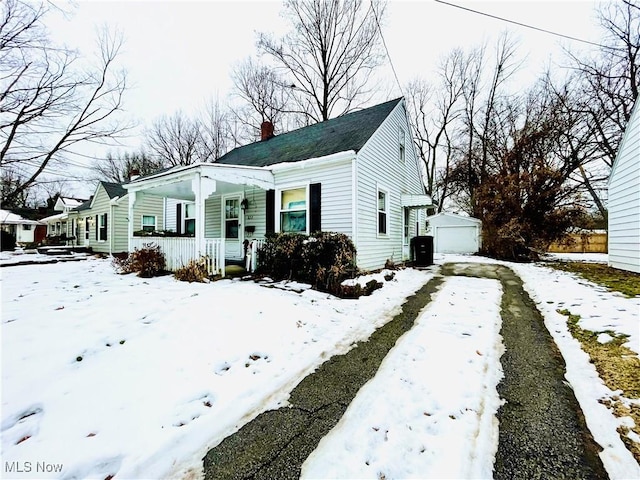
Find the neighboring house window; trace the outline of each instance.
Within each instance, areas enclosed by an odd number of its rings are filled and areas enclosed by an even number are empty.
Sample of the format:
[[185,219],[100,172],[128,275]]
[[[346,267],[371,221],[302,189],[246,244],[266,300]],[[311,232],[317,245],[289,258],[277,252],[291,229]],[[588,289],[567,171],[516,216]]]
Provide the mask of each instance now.
[[388,231],[388,209],[389,211],[388,202],[388,192],[378,189],[377,202],[378,224],[378,235],[386,235]]
[[143,215],[142,218],[142,230],[148,232],[152,232],[156,230],[156,216],[152,215]]
[[307,187],[290,189],[280,191],[280,228],[281,232],[292,233],[307,233]]
[[85,240],[87,240],[88,241],[90,237],[90,217],[85,217]]
[[102,241],[106,241],[107,239],[107,214],[105,213],[106,214],[99,215],[99,240]]
[[400,129],[399,134],[399,157],[401,162],[404,163],[405,161],[405,133],[403,129]]
[[184,233],[188,234],[195,235],[195,224],[196,220],[195,203],[188,203],[184,205]]
[[22,227],[22,229],[27,231],[31,230],[31,225],[29,224],[23,224]]

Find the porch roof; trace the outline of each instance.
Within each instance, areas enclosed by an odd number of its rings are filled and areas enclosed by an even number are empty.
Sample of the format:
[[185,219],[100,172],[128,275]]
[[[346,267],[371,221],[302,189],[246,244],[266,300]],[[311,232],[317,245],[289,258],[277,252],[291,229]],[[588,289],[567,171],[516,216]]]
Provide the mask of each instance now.
[[195,200],[192,181],[199,176],[215,186],[215,191],[221,193],[236,190],[238,186],[251,186],[263,189],[270,189],[275,188],[275,180],[272,172],[266,169],[246,166],[226,165],[214,163],[199,163],[186,166],[179,166],[137,179],[127,184],[122,185],[128,192],[135,192],[139,191],[156,195],[185,200]]
[[401,206],[411,208],[424,208],[431,207],[434,205],[432,200],[430,196],[425,194],[424,195],[414,194],[401,194]]

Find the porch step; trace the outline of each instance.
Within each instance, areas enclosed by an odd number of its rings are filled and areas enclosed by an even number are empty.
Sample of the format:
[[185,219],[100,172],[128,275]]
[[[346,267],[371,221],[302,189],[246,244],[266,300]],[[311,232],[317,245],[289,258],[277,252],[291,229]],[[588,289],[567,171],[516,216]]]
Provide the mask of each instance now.
[[225,276],[229,278],[241,277],[247,275],[248,273],[246,269],[242,266],[233,264],[228,264],[225,268]]

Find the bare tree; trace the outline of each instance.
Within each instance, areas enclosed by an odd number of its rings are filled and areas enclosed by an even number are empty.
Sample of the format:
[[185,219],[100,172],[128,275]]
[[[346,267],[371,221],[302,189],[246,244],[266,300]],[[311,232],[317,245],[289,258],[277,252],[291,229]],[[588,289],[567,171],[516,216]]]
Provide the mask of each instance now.
[[[456,120],[462,115],[460,102],[463,92],[465,78],[466,60],[462,51],[457,48],[441,61],[437,71],[437,82],[432,88],[423,80],[417,79],[410,82],[406,89],[407,105],[414,129],[414,141],[419,156],[425,167],[425,182],[427,193],[438,198],[441,212],[448,192],[448,174],[454,153],[453,145],[451,139]],[[443,174],[438,175],[439,169]]]
[[254,141],[260,138],[260,130],[262,122],[267,121],[271,122],[277,131],[283,132],[288,130],[285,111],[291,96],[291,89],[286,86],[284,81],[273,68],[257,63],[253,58],[249,58],[235,66],[232,75],[234,90],[233,95],[240,100],[240,106],[232,110],[232,114],[242,127],[243,138],[239,139],[241,144],[247,141]]
[[517,45],[508,33],[504,33],[497,41],[494,51],[495,58],[492,63],[487,57],[487,50],[485,46],[471,50],[466,59],[466,68],[461,71],[465,77],[463,92],[464,105],[463,128],[458,134],[458,162],[452,170],[450,186],[454,187],[458,203],[470,214],[476,216],[480,214],[476,207],[475,192],[487,176],[491,156],[496,154],[498,150],[505,148],[503,130],[509,127],[509,119],[517,114],[517,101],[513,102],[507,84],[521,64],[517,56]]
[[282,70],[292,93],[292,112],[305,116],[310,123],[316,123],[348,112],[364,104],[370,99],[371,89],[369,82],[373,70],[381,64],[382,58],[379,51],[380,35],[379,22],[384,16],[384,5],[373,1],[366,11],[362,0],[286,0],[285,11],[294,29],[282,38],[277,39],[263,33],[259,34],[258,45],[260,51],[270,56]]
[[230,114],[220,103],[218,99],[210,98],[205,107],[200,119],[201,128],[200,151],[200,157],[206,161],[214,162],[227,152],[232,146],[230,139],[231,131],[229,124],[229,118]]
[[148,149],[156,161],[169,166],[186,165],[207,160],[200,148],[202,140],[202,127],[199,121],[188,117],[181,111],[177,111],[171,116],[163,116],[154,122],[151,128],[146,132]]
[[143,151],[138,152],[126,153],[120,155],[115,155],[110,152],[107,154],[106,158],[97,160],[92,168],[99,180],[116,183],[125,183],[129,181],[132,172],[137,171],[139,175],[149,175],[160,169],[165,165],[156,161]]
[[637,100],[640,87],[640,3],[628,0],[622,0],[600,5],[598,12],[599,23],[603,30],[602,47],[589,55],[580,55],[567,51],[568,55],[575,73],[573,81],[581,93],[573,100],[572,108],[592,126],[591,137],[597,146],[589,160],[579,167],[580,176],[579,180],[589,192],[601,215],[606,218],[607,214],[603,198],[606,193],[606,183],[634,104]]
[[0,167],[12,171],[13,181],[3,184],[2,203],[9,206],[22,197],[25,191],[38,183],[48,167],[64,168],[68,161],[67,156],[75,145],[86,142],[98,142],[118,136],[127,126],[115,121],[116,114],[121,108],[123,94],[126,88],[126,76],[123,71],[113,72],[117,56],[123,40],[104,31],[99,38],[99,64],[94,68],[79,68],[77,53],[51,44],[43,23],[47,8],[42,4],[35,5],[21,0],[7,0],[3,3],[0,24],[0,155]]

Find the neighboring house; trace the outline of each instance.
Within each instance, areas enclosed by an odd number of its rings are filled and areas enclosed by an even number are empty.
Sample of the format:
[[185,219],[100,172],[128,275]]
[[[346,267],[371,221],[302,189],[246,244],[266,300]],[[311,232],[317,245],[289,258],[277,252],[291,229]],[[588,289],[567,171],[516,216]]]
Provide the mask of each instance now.
[[481,236],[482,224],[479,219],[474,218],[451,213],[442,212],[442,213],[427,217],[427,234],[434,236],[434,253],[477,253],[481,246]]
[[47,223],[47,235],[51,237],[60,237],[61,239],[70,243],[75,243],[76,237],[76,230],[77,226],[75,222],[69,220],[69,213],[83,204],[86,200],[60,196],[57,200],[54,206],[54,211],[59,211],[60,213],[42,219],[41,222]]
[[6,210],[0,210],[0,228],[5,231],[15,236],[17,244],[27,244],[42,241],[42,240],[46,234],[46,225],[39,221],[26,219],[21,216]]
[[609,265],[613,267],[634,272],[640,273],[640,100],[636,102],[621,143],[609,178],[608,201],[608,251]]
[[[273,125],[264,122],[261,141],[237,148],[227,153],[216,162],[177,167],[141,178],[124,185],[129,193],[129,209],[133,212],[148,196],[179,199],[171,209],[171,223],[175,223],[175,230],[194,237],[174,239],[155,238],[169,258],[180,256],[177,265],[206,254],[211,260],[210,270],[224,274],[224,261],[243,260],[245,239],[255,247],[270,232],[310,233],[316,231],[333,231],[349,235],[357,248],[357,265],[365,271],[383,267],[387,260],[398,262],[408,259],[410,238],[424,233],[424,210],[434,203],[425,193],[419,161],[414,148],[404,100],[397,99],[379,105],[280,135],[273,135]],[[129,250],[139,246],[141,241],[133,236],[134,227],[129,227]]]
[[139,203],[130,217],[129,212],[128,194],[121,184],[105,182],[99,182],[93,195],[90,200],[83,203],[69,213],[70,222],[75,222],[77,235],[76,244],[90,248],[95,252],[114,254],[128,252],[129,218],[134,218],[131,224],[134,231],[146,230],[151,231],[162,229],[164,220],[163,210],[164,200],[157,197],[148,197]]

